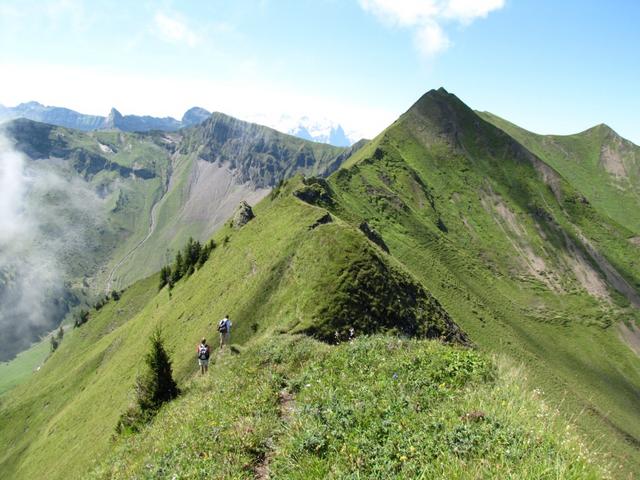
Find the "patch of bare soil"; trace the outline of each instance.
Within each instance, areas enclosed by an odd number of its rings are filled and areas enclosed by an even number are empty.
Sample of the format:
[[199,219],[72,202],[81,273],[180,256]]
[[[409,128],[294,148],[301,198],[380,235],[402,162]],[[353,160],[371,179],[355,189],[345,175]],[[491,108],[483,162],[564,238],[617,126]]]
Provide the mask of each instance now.
[[563,256],[565,261],[573,272],[577,280],[588,293],[596,298],[610,300],[608,289],[606,284],[588,260],[568,236],[564,234],[565,243],[567,246],[567,254]]
[[584,235],[580,234],[580,239],[583,243],[589,254],[603,272],[607,280],[616,290],[622,294],[635,306],[640,308],[640,295],[608,261],[594,246]]
[[620,179],[628,178],[628,174],[625,167],[622,156],[619,150],[613,146],[606,144],[602,146],[600,156],[600,161],[605,170],[610,174]]
[[560,186],[560,178],[557,172],[550,167],[545,163],[538,158],[534,156],[533,165],[536,170],[541,176],[544,183],[549,186],[558,202],[562,202],[562,190]]
[[520,266],[525,269],[529,275],[544,283],[552,290],[557,291],[561,291],[562,289],[557,279],[551,276],[545,260],[534,251],[527,239],[527,232],[515,213],[511,210],[501,197],[492,192],[480,200],[483,206],[494,218],[509,240],[517,254],[518,252]]
[[[288,422],[292,416],[295,409],[295,399],[293,394],[285,390],[283,390],[278,393],[279,416],[284,422]],[[269,464],[273,455],[273,450],[271,450],[262,457],[254,469],[254,478],[257,480],[269,480],[270,476]]]
[[629,242],[634,245],[640,247],[640,236],[636,237],[634,237],[629,239]]
[[187,225],[197,222],[206,224],[208,233],[212,232],[231,216],[240,202],[245,201],[252,205],[256,203],[269,193],[270,189],[257,189],[249,183],[240,184],[230,169],[222,165],[198,159],[191,172],[186,189],[187,199],[180,214],[180,223]]

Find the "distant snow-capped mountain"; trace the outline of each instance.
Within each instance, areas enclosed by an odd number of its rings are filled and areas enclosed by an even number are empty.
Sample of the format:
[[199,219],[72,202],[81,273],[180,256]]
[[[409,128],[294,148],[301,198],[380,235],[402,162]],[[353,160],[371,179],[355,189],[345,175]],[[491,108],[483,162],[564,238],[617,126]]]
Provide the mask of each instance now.
[[251,118],[251,121],[269,126],[275,129],[307,140],[339,146],[351,146],[363,137],[355,130],[347,130],[340,124],[327,118],[312,118],[308,116],[304,116],[298,117],[284,114],[278,117],[274,117],[265,115],[258,115]]
[[[161,118],[152,116],[124,115],[113,107],[107,116],[89,115],[83,114],[67,108],[43,105],[33,101],[20,104],[14,107],[6,107],[0,104],[0,122],[21,118],[84,131],[107,129],[115,129],[123,131],[148,131],[152,130],[169,131],[174,131],[201,123],[211,115],[209,111],[199,107],[194,107],[188,110],[180,120],[170,117]],[[354,131],[347,131],[337,122],[324,118],[319,119],[306,116],[298,117],[287,115],[276,117],[257,115],[248,120],[271,127],[282,132],[307,140],[339,146],[351,146],[362,137]]]

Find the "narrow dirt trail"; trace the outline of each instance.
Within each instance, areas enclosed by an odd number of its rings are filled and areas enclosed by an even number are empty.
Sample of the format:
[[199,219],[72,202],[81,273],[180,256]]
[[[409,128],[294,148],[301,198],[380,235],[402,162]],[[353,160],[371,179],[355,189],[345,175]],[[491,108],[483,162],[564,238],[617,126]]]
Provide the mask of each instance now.
[[[278,414],[283,422],[288,423],[292,416],[295,409],[295,400],[293,394],[285,390],[279,391],[278,398],[279,410]],[[257,480],[266,480],[270,479],[270,470],[269,465],[274,453],[273,449],[268,452],[265,455],[255,467],[254,470],[254,478]]]
[[123,256],[113,268],[108,276],[105,291],[107,294],[111,292],[113,287],[115,274],[120,267],[145,243],[154,233],[156,226],[157,210],[159,207],[166,194],[166,191],[152,207],[151,212],[151,217],[148,231],[145,237]]

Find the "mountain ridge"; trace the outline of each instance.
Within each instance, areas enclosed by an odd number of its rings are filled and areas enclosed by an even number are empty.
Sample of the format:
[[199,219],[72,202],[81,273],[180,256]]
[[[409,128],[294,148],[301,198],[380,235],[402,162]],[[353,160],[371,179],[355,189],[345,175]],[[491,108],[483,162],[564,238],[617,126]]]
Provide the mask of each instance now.
[[[301,472],[342,473],[363,476],[413,475],[433,464],[464,479],[471,476],[537,478],[556,471],[546,461],[563,458],[557,477],[577,478],[635,477],[640,471],[640,410],[636,399],[640,384],[638,356],[620,336],[620,324],[634,330],[640,322],[640,311],[628,297],[640,290],[640,268],[629,219],[618,222],[590,197],[589,185],[570,175],[575,164],[552,163],[536,142],[526,145],[443,89],[429,92],[384,131],[352,153],[326,178],[312,176],[333,166],[332,156],[320,151],[313,166],[297,161],[300,148],[286,136],[269,143],[272,132],[250,125],[244,130],[222,116],[189,133],[183,146],[175,141],[172,197],[197,189],[190,179],[202,177],[194,168],[226,168],[232,156],[246,155],[245,179],[260,173],[265,185],[279,185],[252,208],[256,217],[238,230],[226,222],[213,234],[217,247],[204,267],[158,292],[158,274],[132,284],[119,301],[110,301],[69,337],[35,376],[8,394],[0,405],[0,466],[20,478],[93,471],[97,478],[151,475],[191,474],[191,465],[232,476],[253,476],[255,467],[266,462],[285,479]],[[140,435],[117,439],[115,456],[110,438],[119,414],[127,408],[145,338],[157,326],[164,328],[179,382],[187,387],[184,399],[168,405]],[[193,343],[215,331],[215,321],[228,313],[234,321],[234,353],[217,357],[216,375],[209,379],[194,378]],[[508,358],[521,366],[513,378],[521,390],[503,389],[500,372],[478,377],[471,374],[484,360],[458,347],[419,347],[426,340],[399,340],[397,336],[446,337],[462,331],[482,358]],[[554,420],[577,428],[582,452],[602,451],[604,459],[585,453],[574,456],[562,450],[563,436],[553,437],[540,452],[542,433],[531,428]],[[531,424],[520,423],[531,411],[507,408],[526,386],[550,405],[531,414]],[[294,165],[311,167],[281,182],[267,167],[279,165],[273,152],[287,152]],[[286,428],[276,412],[282,396],[297,399]],[[235,401],[230,413],[198,398],[209,394]],[[586,458],[587,463],[600,466],[611,460],[614,473],[572,470]],[[602,153],[582,141],[561,145],[578,160],[582,151]],[[166,218],[179,217],[185,205],[177,201],[163,212]],[[161,238],[144,246],[152,256],[169,243]],[[451,399],[444,416],[430,417],[444,397]],[[473,394],[500,384],[490,401]],[[458,384],[445,371],[480,382]],[[385,458],[385,465],[372,464],[358,455]],[[225,375],[237,366],[243,373],[234,380]],[[485,447],[485,438],[498,439],[499,448]],[[322,363],[342,351],[341,363]],[[397,352],[408,352],[409,359],[396,364]],[[379,376],[371,377],[371,365],[381,365]],[[215,441],[198,442],[206,431]],[[411,389],[426,386],[417,398]],[[305,144],[311,154],[319,145]],[[95,457],[107,459],[97,468]]]
[[[35,101],[29,101],[10,108],[0,105],[0,122],[22,118],[63,127],[87,131],[115,129],[126,132],[149,132],[155,130],[173,132],[199,124],[205,121],[212,114],[207,109],[195,106],[188,109],[179,120],[169,116],[165,117],[157,117],[146,115],[123,115],[114,106],[106,116],[92,115],[83,114],[64,107],[47,106]],[[285,133],[307,140],[342,147],[348,147],[357,142],[349,139],[341,125],[331,124],[327,132],[322,131],[311,133],[308,118],[302,117],[296,126],[288,126]]]

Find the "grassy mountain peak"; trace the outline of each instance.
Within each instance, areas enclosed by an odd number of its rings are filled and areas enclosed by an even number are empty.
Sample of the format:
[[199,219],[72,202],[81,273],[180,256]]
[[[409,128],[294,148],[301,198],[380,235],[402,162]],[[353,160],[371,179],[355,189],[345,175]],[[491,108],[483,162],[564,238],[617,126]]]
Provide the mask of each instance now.
[[[633,301],[640,285],[640,270],[630,228],[612,219],[583,186],[533,148],[442,89],[429,92],[393,124],[357,151],[327,178],[313,177],[314,168],[331,171],[329,157],[264,128],[212,117],[199,129],[189,130],[175,157],[204,169],[233,162],[250,181],[259,173],[268,185],[280,178],[268,175],[278,153],[316,155],[305,176],[292,176],[251,208],[255,218],[236,229],[227,222],[213,235],[217,246],[200,269],[158,292],[158,275],[133,284],[118,301],[110,301],[65,339],[36,375],[1,398],[0,415],[0,468],[14,478],[92,475],[97,478],[197,476],[303,478],[481,478],[633,478],[640,472],[639,369],[637,354],[627,345],[624,332],[636,332],[640,314]],[[140,434],[110,440],[119,415],[127,408],[146,338],[158,325],[164,330],[182,397],[168,404]],[[201,337],[215,335],[215,324],[226,313],[231,315],[233,348],[215,357],[212,378],[195,378],[194,346]]]

